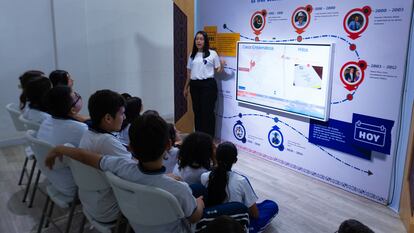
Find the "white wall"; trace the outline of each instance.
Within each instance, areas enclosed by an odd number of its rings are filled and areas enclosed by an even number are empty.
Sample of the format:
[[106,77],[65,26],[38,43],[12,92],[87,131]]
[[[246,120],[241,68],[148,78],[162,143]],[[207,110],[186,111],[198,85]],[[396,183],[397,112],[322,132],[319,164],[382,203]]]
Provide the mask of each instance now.
[[[126,92],[143,98],[144,109],[154,109],[159,111],[161,115],[169,117],[173,115],[173,2],[169,0],[154,0],[148,1],[126,0],[121,1],[101,0],[40,0],[34,1],[11,0],[0,2],[0,72],[0,106],[4,106],[10,102],[17,102],[20,92],[17,88],[18,76],[27,69],[40,69],[47,73],[56,68],[68,70],[72,75],[75,81],[75,88],[84,98],[84,113],[87,113],[87,100],[90,94],[99,89],[107,88],[120,92]],[[0,145],[9,139],[18,136],[4,107],[0,107]]]
[[51,5],[50,0],[24,1],[23,0],[11,0],[7,1],[0,1],[0,84],[0,123],[0,140],[7,138],[16,138],[19,134],[15,131],[10,118],[6,111],[4,106],[9,103],[14,102],[18,103],[18,99],[20,92],[17,87],[19,83],[18,78],[24,71],[29,69],[50,70],[54,68],[54,51],[51,15]]

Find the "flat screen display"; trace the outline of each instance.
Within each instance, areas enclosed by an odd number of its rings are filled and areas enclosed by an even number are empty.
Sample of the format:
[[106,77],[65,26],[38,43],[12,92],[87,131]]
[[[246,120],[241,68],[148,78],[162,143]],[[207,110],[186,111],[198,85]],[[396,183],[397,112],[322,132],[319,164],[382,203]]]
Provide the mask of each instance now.
[[331,89],[331,72],[333,53],[333,44],[297,44],[275,43],[243,42],[238,42],[237,49],[237,66],[236,97],[237,101],[277,110],[318,120],[325,121],[329,120],[329,116]]

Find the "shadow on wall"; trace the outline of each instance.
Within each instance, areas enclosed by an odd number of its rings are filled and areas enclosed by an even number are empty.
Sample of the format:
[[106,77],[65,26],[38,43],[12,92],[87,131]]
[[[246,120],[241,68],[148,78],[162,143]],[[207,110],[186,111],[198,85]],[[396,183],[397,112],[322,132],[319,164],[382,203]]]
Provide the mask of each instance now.
[[148,38],[140,34],[136,34],[134,39],[136,44],[137,53],[136,54],[138,63],[137,64],[138,77],[141,93],[141,98],[143,99],[144,109],[154,109],[160,112],[161,115],[165,114],[172,115],[174,107],[173,88],[174,90],[173,75],[173,48],[152,43]]
[[[235,82],[235,72],[224,69],[222,73],[216,74],[215,78],[217,83],[218,92],[218,96],[216,104],[216,109],[215,111],[216,115],[222,115],[224,112],[224,99],[227,98],[233,94],[235,93],[224,93],[222,87],[224,82]],[[220,139],[222,138],[221,133],[221,129],[223,125],[223,118],[221,117],[216,117],[216,133],[215,137]]]

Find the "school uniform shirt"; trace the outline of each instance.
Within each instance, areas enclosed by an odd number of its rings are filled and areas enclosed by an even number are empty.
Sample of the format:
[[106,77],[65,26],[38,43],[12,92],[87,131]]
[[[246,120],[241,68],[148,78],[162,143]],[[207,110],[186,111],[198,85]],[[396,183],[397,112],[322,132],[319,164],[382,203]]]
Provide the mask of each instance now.
[[[170,177],[165,175],[165,168],[158,171],[148,171],[138,165],[136,161],[119,156],[109,156],[107,155],[102,157],[100,164],[101,171],[110,171],[122,179],[139,184],[151,186],[163,189],[174,195],[181,207],[186,218],[189,217],[193,214],[197,207],[196,199],[192,195],[192,191],[186,183],[178,181]],[[130,223],[135,232],[157,233],[164,232],[183,232],[189,222],[185,221],[179,220],[174,223],[151,227],[139,225],[134,223]]]
[[118,138],[120,142],[124,145],[129,145],[129,129],[131,124],[128,124],[125,128],[118,133]]
[[[232,202],[238,202],[243,203],[246,207],[250,208],[250,207],[257,202],[258,198],[253,189],[248,179],[245,177],[233,171],[228,171],[228,182],[226,190],[227,198],[223,203]],[[201,175],[201,182],[203,186],[207,187],[209,179],[210,172],[206,172]]]
[[172,173],[177,163],[178,159],[178,155],[179,149],[175,147],[172,147],[170,150],[166,151],[163,157],[163,165],[166,169],[166,174]]
[[[83,123],[74,120],[68,119],[64,119],[48,118],[43,121],[37,133],[37,138],[47,142],[53,145],[61,145],[66,143],[70,143],[76,147],[78,147],[81,138],[83,134],[87,129],[87,125]],[[64,164],[65,165],[57,169],[46,169],[46,171],[42,171],[42,174],[44,174],[56,189],[63,194],[68,196],[72,196],[77,192],[77,187],[74,181],[70,168]],[[40,163],[44,163],[44,161],[37,161]]]
[[[95,219],[100,222],[111,222],[116,220],[120,211],[111,187],[108,185],[107,189],[96,191],[90,191],[79,189],[79,198],[82,203],[84,211],[88,213]],[[127,158],[131,158],[131,153],[127,151],[125,146],[113,135],[108,133],[102,133],[89,129],[84,133],[79,145],[79,148],[85,149],[100,154],[110,154],[115,156],[119,156]],[[101,175],[102,182],[106,182],[106,177],[102,172],[97,170]]]
[[209,57],[203,58],[203,52],[197,52],[194,58],[189,57],[187,65],[187,69],[191,70],[191,80],[203,80],[209,78],[213,78],[214,76],[214,70],[220,67],[221,66],[218,54],[213,50],[209,50],[211,55],[207,56]]
[[23,111],[23,117],[28,120],[33,121],[40,124],[46,119],[51,118],[51,115],[45,112],[39,111],[41,110],[34,109],[27,106],[26,106]]
[[201,184],[201,179],[200,181],[201,174],[202,174],[208,171],[208,170],[203,167],[199,168],[192,168],[188,166],[185,167],[180,169],[178,164],[175,165],[173,172],[174,175],[179,177],[185,182],[188,184]]

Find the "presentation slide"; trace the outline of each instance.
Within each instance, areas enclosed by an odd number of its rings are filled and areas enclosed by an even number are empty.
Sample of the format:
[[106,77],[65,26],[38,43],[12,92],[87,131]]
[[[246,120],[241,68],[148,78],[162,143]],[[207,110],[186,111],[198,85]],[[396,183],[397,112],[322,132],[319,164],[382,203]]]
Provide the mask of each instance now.
[[274,43],[239,42],[237,46],[237,93],[236,97],[238,101],[261,106],[310,118],[323,121],[327,121],[329,116],[331,85],[331,66],[332,60],[333,44],[298,44]]

